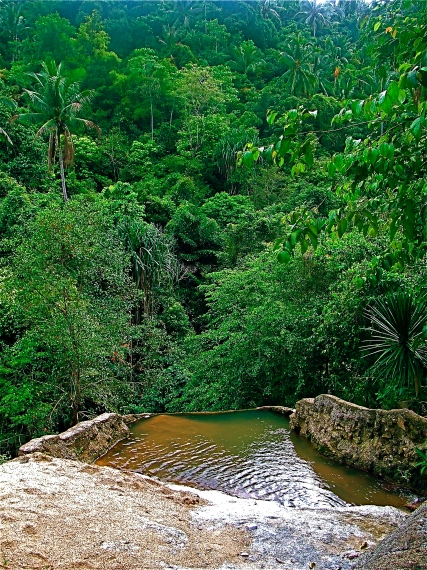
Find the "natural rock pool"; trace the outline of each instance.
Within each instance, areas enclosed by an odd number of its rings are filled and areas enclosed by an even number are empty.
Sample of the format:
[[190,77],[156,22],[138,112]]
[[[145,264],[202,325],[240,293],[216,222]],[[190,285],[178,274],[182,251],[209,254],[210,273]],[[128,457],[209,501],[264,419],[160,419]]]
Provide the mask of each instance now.
[[98,460],[97,464],[136,471],[169,482],[180,483],[206,489],[215,489],[238,497],[276,501],[285,506],[316,508],[343,506],[348,503],[359,505],[387,505],[400,507],[408,502],[408,497],[387,489],[383,482],[359,470],[344,467],[319,454],[306,439],[290,432],[288,419],[278,414],[263,410],[250,410],[234,412],[178,414],[172,415],[158,415],[143,419],[131,425],[129,438],[120,442]]

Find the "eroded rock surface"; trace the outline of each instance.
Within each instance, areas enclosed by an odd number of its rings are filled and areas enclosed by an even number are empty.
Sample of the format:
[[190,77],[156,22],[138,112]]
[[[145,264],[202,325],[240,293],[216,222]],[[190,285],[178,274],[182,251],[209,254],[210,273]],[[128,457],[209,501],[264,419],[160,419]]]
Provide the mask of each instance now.
[[351,507],[315,510],[286,508],[273,501],[234,498],[216,491],[193,491],[186,488],[174,488],[137,474],[34,453],[24,456],[0,466],[0,547],[1,561],[7,561],[7,568],[14,570],[77,570],[144,570],[172,568],[176,570],[216,569],[227,570],[246,568],[251,570],[272,569],[307,570],[314,563],[316,570],[351,569],[366,546],[374,544],[406,519],[405,514],[391,507]]
[[357,570],[427,570],[427,502],[425,502],[397,529],[391,534],[386,537],[373,551],[368,552],[360,558],[356,567]]
[[59,435],[48,435],[32,440],[20,447],[19,452],[20,456],[38,452],[45,453],[51,456],[91,463],[122,439],[128,436],[129,430],[121,415],[112,413],[105,413],[92,420],[81,422]]
[[427,491],[427,473],[421,476],[420,469],[415,465],[420,461],[414,447],[427,451],[427,418],[422,417],[407,409],[395,410],[368,409],[342,400],[330,395],[321,395],[313,399],[303,399],[296,404],[296,412],[291,417],[291,428],[310,439],[319,451],[346,465],[353,466],[396,481],[411,487],[419,493]]

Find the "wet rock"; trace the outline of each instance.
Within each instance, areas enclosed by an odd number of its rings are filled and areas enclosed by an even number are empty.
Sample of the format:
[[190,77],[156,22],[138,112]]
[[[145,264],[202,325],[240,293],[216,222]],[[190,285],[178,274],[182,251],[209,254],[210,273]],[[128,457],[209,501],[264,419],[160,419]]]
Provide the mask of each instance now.
[[264,410],[278,413],[287,417],[289,417],[296,411],[293,409],[288,407],[280,406],[263,406],[255,408],[258,410]]
[[406,486],[410,486],[419,492],[427,488],[427,471],[422,476],[417,465],[420,461],[414,447],[427,451],[427,418],[418,415],[408,409],[391,410],[369,409],[344,401],[332,395],[321,395],[315,398],[306,398],[296,403],[296,412],[290,416],[291,428],[308,438],[319,451],[346,465],[357,467],[383,477],[398,481]]
[[105,413],[92,420],[81,422],[59,435],[48,435],[32,440],[20,447],[18,456],[22,456],[37,452],[43,453],[53,457],[82,461],[88,463],[92,463],[112,447],[119,441],[127,437],[129,430],[127,426],[120,415],[112,413]]
[[361,555],[354,570],[404,570],[408,569],[427,570],[427,501],[422,506],[405,520],[396,530],[381,541],[375,549],[366,552]]

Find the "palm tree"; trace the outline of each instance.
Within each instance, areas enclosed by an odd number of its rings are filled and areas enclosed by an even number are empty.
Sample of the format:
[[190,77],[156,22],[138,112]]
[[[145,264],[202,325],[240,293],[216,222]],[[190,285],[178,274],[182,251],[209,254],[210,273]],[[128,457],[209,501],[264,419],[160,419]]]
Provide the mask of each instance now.
[[[14,100],[4,97],[0,97],[0,104],[1,104],[10,109],[16,109],[16,103]],[[11,139],[8,133],[1,127],[0,128],[0,135],[3,135],[6,139],[8,143],[12,145],[13,144]]]
[[0,127],[0,135],[3,135],[9,143],[10,144],[12,144],[12,142],[8,134],[4,129]]
[[71,83],[63,73],[62,65],[51,61],[42,63],[42,72],[29,74],[37,81],[37,91],[25,90],[30,99],[31,111],[18,114],[14,118],[28,124],[40,125],[36,137],[49,133],[48,156],[48,166],[52,169],[57,155],[59,163],[63,197],[66,202],[68,198],[65,177],[65,168],[72,165],[74,157],[74,145],[72,133],[80,127],[94,128],[100,134],[100,128],[91,121],[78,117],[84,105],[90,102],[94,93],[90,91],[80,91],[79,83]]
[[261,2],[260,11],[263,19],[267,19],[276,20],[281,25],[281,19],[278,11],[281,8],[277,4],[277,0],[262,0]]
[[22,14],[23,5],[13,2],[9,2],[3,6],[0,11],[0,22],[6,35],[11,42],[13,47],[12,52],[12,61],[18,60],[18,55],[19,37],[22,31],[26,29],[24,18]]
[[249,73],[256,73],[257,69],[266,65],[265,61],[259,57],[261,53],[252,40],[248,40],[242,42],[239,46],[234,49],[235,55],[234,61],[229,63],[231,69],[247,75]]
[[324,5],[319,5],[316,0],[304,0],[301,4],[301,10],[296,15],[296,17],[302,17],[307,25],[311,26],[313,31],[313,36],[316,37],[316,33],[318,28],[325,24],[327,20],[327,10]]
[[280,62],[286,66],[287,70],[282,77],[286,79],[287,87],[292,95],[296,95],[300,94],[307,95],[311,93],[316,84],[316,77],[313,72],[311,44],[306,43],[299,32],[298,36],[291,37],[290,42],[286,45],[284,50],[281,54]]

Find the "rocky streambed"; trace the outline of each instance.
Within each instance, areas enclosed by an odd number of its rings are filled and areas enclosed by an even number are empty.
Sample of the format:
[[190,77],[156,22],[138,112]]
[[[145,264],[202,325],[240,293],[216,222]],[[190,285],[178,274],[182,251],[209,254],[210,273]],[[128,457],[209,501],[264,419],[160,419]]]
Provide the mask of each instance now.
[[128,433],[127,424],[137,418],[105,414],[94,420],[82,423],[61,434],[33,440],[21,448],[20,457],[0,466],[0,567],[16,569],[143,569],[172,568],[186,570],[203,568],[228,570],[242,568],[304,570],[314,568],[323,570],[378,569],[427,569],[427,504],[423,505],[412,515],[394,507],[336,505],[325,508],[293,508],[274,501],[235,497],[218,491],[207,491],[163,483],[141,474],[92,464],[95,459]]
[[305,570],[310,567],[333,570],[353,568],[359,555],[402,523],[408,515],[392,507],[356,507],[325,509],[304,509],[286,508],[273,501],[261,501],[235,498],[217,491],[201,491],[163,484],[141,475],[50,456],[37,452],[19,458],[0,466],[0,561],[6,569],[121,569],[132,570],[169,568],[188,569],[286,568],[296,570]]

